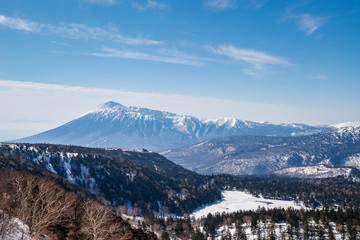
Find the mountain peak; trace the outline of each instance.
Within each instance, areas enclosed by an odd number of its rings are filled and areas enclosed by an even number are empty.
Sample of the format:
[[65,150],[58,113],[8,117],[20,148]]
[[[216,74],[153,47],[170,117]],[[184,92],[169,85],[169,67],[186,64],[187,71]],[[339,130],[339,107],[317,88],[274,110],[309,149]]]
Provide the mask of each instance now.
[[113,101],[109,101],[105,102],[97,106],[99,107],[96,108],[101,109],[114,108],[118,109],[119,108],[128,110],[130,108],[128,108],[121,104]]

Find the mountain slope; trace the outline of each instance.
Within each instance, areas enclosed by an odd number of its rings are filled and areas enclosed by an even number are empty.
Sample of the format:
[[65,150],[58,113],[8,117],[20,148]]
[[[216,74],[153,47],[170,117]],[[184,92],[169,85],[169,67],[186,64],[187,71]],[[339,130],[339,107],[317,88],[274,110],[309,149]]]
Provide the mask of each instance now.
[[275,171],[270,174],[277,176],[294,178],[305,179],[331,178],[333,177],[342,176],[348,177],[352,174],[359,174],[360,171],[356,169],[349,167],[329,167],[325,165],[321,164],[318,165],[298,167],[291,167],[278,170]]
[[79,188],[86,190],[89,196],[94,196],[102,202],[107,202],[112,204],[118,212],[130,215],[155,214],[179,214],[190,213],[202,206],[213,203],[221,198],[221,191],[225,189],[235,189],[248,192],[256,196],[261,195],[267,198],[303,201],[307,204],[320,204],[350,206],[359,206],[360,200],[359,188],[357,182],[358,176],[341,177],[321,180],[321,184],[317,181],[284,181],[254,177],[241,177],[221,174],[217,175],[203,176],[185,169],[175,164],[158,154],[144,151],[132,151],[117,149],[105,149],[43,144],[0,144],[0,174],[3,167],[21,172],[29,172],[37,176],[51,179],[69,191],[78,192]]
[[209,178],[190,171],[170,161],[158,154],[142,150],[134,151],[115,149],[106,149],[44,144],[10,144],[0,143],[0,156],[7,156],[12,158],[13,166],[34,164],[42,169],[31,167],[36,174],[43,174],[44,170],[55,174],[103,199],[108,201],[114,206],[123,210],[130,209],[133,215],[154,212],[182,214],[193,210],[200,206],[213,202],[221,197],[220,189],[209,183]]
[[59,176],[50,172],[41,165],[23,158],[19,158],[16,154],[12,154],[2,150],[0,155],[0,239],[103,239],[157,239],[155,235],[146,231],[146,229],[135,229],[131,227],[129,223],[120,217],[115,215],[113,209],[104,201],[98,201],[90,194]]
[[360,169],[360,126],[348,126],[333,131],[306,136],[294,137],[273,137],[251,136],[235,136],[219,138],[202,142],[192,146],[168,151],[162,153],[167,158],[189,169],[202,174],[221,173],[225,173],[238,175],[261,174],[267,173],[284,168],[291,167],[314,165],[322,163],[331,166],[343,166],[354,167]]
[[326,131],[334,128],[331,127],[317,127],[300,124],[281,124],[259,123],[239,120],[234,118],[216,119],[210,119],[206,120],[184,115],[135,107],[126,107],[118,103],[112,102],[106,102],[95,109],[87,113],[79,118],[57,128],[29,137],[17,140],[15,142],[66,144],[94,147],[116,147],[136,149],[141,148],[149,149],[155,151],[177,148],[187,146],[205,140],[217,137],[236,135],[281,136],[298,136],[311,134]]

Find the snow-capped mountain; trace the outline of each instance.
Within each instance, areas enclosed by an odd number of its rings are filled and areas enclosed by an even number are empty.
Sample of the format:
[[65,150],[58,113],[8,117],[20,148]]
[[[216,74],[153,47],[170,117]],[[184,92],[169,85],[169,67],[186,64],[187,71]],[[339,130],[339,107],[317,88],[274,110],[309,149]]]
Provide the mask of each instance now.
[[350,125],[336,130],[312,135],[295,137],[277,137],[255,136],[235,136],[219,138],[202,142],[189,147],[162,152],[164,156],[178,164],[202,174],[223,173],[238,175],[263,174],[290,167],[297,167],[322,164],[332,167],[336,167],[345,166],[360,169],[360,126],[354,125]]
[[191,145],[201,141],[213,138],[236,135],[279,136],[301,136],[330,130],[334,127],[321,126],[323,127],[317,127],[301,124],[282,124],[260,123],[240,120],[235,118],[213,119],[200,119],[196,117],[136,107],[126,107],[118,103],[110,101],[100,105],[95,109],[74,120],[59,127],[33,136],[17,140],[14,142],[43,143],[68,144],[95,147],[116,147],[136,149],[143,148],[155,151],[177,148]]

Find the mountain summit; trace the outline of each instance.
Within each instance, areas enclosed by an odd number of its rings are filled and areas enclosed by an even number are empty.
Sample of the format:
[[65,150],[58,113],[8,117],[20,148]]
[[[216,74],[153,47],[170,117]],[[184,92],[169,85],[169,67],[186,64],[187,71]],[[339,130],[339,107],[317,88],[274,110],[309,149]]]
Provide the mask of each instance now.
[[191,116],[148,109],[146,108],[126,107],[116,102],[110,101],[102,104],[78,118],[54,129],[35,135],[14,141],[16,142],[67,144],[96,147],[115,147],[136,149],[137,148],[144,148],[155,151],[177,148],[191,145],[201,141],[217,137],[237,135],[274,136],[296,136],[307,135],[334,129],[331,127],[317,127],[301,124],[282,124],[260,123],[241,120],[234,118],[212,119],[201,119]]
[[113,101],[110,101],[106,102],[102,104],[101,103],[98,107],[98,109],[103,109],[112,108],[117,109],[115,108],[121,109],[125,109],[127,110],[128,108],[121,104]]

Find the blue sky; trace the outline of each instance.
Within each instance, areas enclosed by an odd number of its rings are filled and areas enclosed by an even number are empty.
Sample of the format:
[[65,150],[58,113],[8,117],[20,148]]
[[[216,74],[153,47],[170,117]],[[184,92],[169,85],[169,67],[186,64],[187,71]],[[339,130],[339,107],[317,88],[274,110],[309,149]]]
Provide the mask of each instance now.
[[[254,121],[291,122],[303,122],[311,124],[331,124],[348,121],[360,121],[359,105],[360,101],[360,0],[335,1],[331,0],[304,1],[248,0],[184,0],[178,1],[156,0],[40,0],[34,1],[0,0],[0,105],[3,113],[1,118],[0,140],[34,133],[67,121],[94,107],[95,101],[114,100],[130,105],[138,105],[205,117],[222,117],[231,116]],[[74,100],[73,105],[63,100],[63,87],[77,87],[97,89],[99,98],[81,94],[88,91],[72,91]],[[221,109],[199,104],[182,105],[180,98],[191,98],[205,101],[210,98],[229,105],[218,105]],[[139,93],[174,97],[179,102],[166,105],[161,99],[139,101]],[[124,100],[122,93],[134,93],[137,98]],[[55,104],[69,110],[64,112],[50,110]],[[119,92],[109,97],[105,93],[111,89]],[[53,92],[48,97],[44,90]],[[43,95],[42,101],[35,97]],[[29,113],[29,104],[34,107]],[[34,124],[38,121],[49,124]],[[17,106],[16,112],[10,106]],[[87,99],[83,101],[75,100],[80,98]]]

